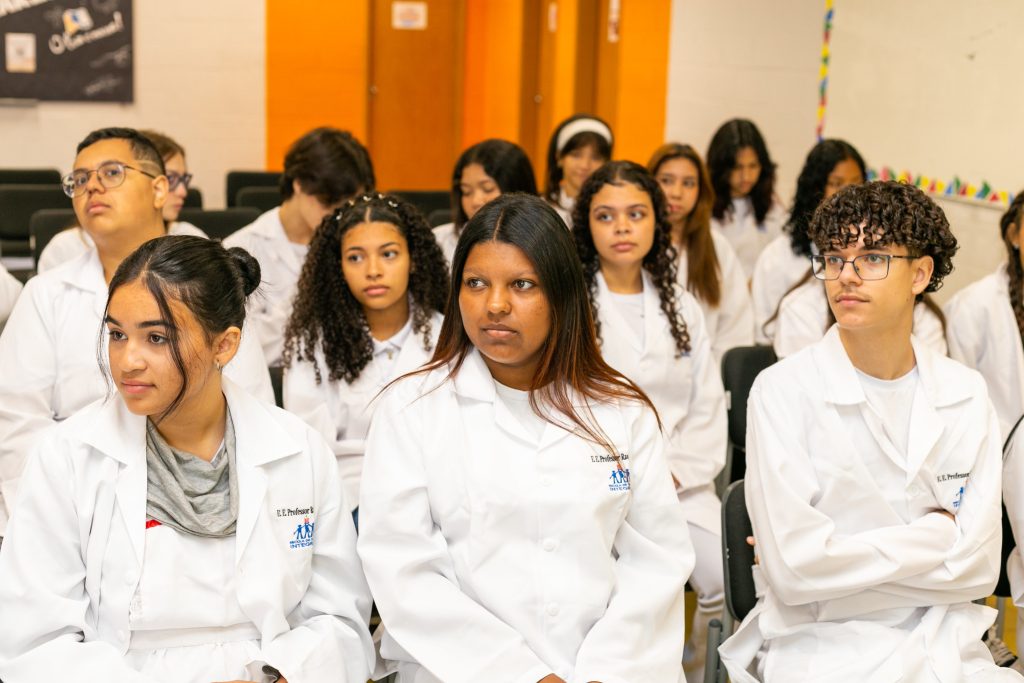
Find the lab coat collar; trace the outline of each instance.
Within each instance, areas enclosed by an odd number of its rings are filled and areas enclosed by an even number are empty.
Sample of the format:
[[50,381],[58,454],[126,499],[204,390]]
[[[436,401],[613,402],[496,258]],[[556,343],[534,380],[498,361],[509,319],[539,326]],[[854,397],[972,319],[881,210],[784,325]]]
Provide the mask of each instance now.
[[[821,341],[812,347],[816,365],[820,372],[826,402],[839,405],[852,405],[866,402],[866,397],[855,370],[840,340],[838,325],[833,324]],[[965,384],[946,382],[935,376],[940,369],[935,366],[945,360],[912,336],[911,341],[921,384],[932,407],[944,407],[971,398],[971,388]]]
[[[251,396],[227,378],[222,378],[223,389],[235,428],[236,442],[236,464],[240,495],[236,539],[236,561],[241,557],[251,535],[266,492],[268,475],[260,468],[269,463],[301,452],[304,444],[282,426],[272,413],[274,409]],[[116,496],[140,566],[143,559],[147,484],[145,417],[132,414],[118,395],[111,395],[92,420],[82,422],[80,436],[83,442],[126,466],[117,478]]]

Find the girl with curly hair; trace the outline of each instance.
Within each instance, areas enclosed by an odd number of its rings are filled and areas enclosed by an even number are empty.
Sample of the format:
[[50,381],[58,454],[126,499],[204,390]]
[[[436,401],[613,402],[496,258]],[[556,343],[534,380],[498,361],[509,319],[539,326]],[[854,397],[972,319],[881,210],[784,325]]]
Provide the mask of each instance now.
[[755,336],[758,343],[770,344],[773,336],[772,322],[777,315],[779,304],[785,295],[797,287],[812,280],[810,268],[811,244],[808,229],[813,213],[820,203],[848,185],[863,183],[867,176],[865,163],[857,150],[844,140],[827,139],[819,142],[812,148],[799,175],[789,218],[783,228],[784,233],[768,244],[758,258],[751,280],[751,289],[756,327]]
[[676,143],[667,143],[656,150],[648,163],[648,170],[658,182],[666,196],[673,244],[679,253],[677,264],[679,283],[697,298],[703,312],[715,357],[719,362],[727,349],[753,344],[753,317],[746,277],[731,245],[721,233],[711,229],[710,218],[714,195],[706,167],[693,146]]
[[394,382],[381,396],[367,441],[360,513],[364,525],[357,548],[386,631],[380,654],[395,663],[400,681],[510,681],[546,683],[679,680],[684,636],[684,588],[694,562],[685,520],[674,494],[657,414],[645,392],[602,360],[595,335],[584,278],[571,236],[554,209],[539,197],[511,193],[489,202],[470,220],[459,239],[452,266],[453,280],[437,350],[429,365]]
[[707,154],[707,162],[715,195],[712,211],[712,223],[732,244],[749,280],[759,255],[766,245],[781,233],[781,228],[786,219],[784,208],[775,193],[776,166],[770,156],[762,135],[753,122],[745,119],[732,119],[723,124],[712,137]]
[[502,139],[489,139],[467,148],[458,159],[453,172],[451,194],[453,222],[435,227],[433,231],[448,263],[451,263],[455,248],[463,227],[484,204],[504,193],[517,192],[537,195],[537,187],[533,168],[525,151],[517,144]]
[[690,681],[701,681],[708,623],[721,613],[724,597],[721,557],[720,503],[713,482],[725,463],[727,437],[724,392],[703,316],[695,298],[678,284],[667,202],[656,180],[640,164],[616,160],[597,170],[583,186],[575,207],[573,233],[589,292],[603,355],[609,364],[637,383],[657,406],[667,436],[666,453],[696,553],[696,566],[690,580],[698,595],[698,611],[684,664]]
[[347,501],[353,509],[358,504],[364,442],[372,415],[371,400],[391,380],[418,367],[431,358],[440,329],[449,282],[445,260],[424,217],[409,203],[392,195],[369,194],[358,196],[326,218],[314,235],[298,284],[294,310],[285,332],[283,395],[284,408],[301,417],[325,436],[336,454]]

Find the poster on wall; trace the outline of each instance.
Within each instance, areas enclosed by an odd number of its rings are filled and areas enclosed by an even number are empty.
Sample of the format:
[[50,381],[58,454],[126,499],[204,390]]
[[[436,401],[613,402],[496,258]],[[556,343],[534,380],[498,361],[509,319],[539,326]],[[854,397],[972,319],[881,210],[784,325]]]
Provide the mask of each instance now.
[[0,99],[62,101],[133,102],[133,55],[132,0],[72,0],[65,2],[50,0],[0,0]]

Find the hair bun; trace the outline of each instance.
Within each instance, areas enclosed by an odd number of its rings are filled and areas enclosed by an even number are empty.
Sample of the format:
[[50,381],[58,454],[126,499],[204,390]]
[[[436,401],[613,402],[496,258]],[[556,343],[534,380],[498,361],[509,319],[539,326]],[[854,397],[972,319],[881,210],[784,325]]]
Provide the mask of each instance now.
[[238,247],[231,247],[227,252],[233,262],[236,271],[241,280],[246,298],[250,295],[259,287],[261,280],[261,269],[259,263],[249,252],[242,248]]

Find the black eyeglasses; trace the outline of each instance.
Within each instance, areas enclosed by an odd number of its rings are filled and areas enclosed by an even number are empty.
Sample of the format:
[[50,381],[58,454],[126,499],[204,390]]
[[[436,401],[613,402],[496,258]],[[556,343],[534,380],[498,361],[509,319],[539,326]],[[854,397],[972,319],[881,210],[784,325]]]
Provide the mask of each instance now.
[[815,277],[820,280],[838,280],[846,264],[851,264],[856,274],[863,280],[878,280],[885,279],[889,273],[891,260],[895,258],[911,260],[918,258],[917,256],[884,254],[864,254],[848,260],[836,255],[811,255],[812,271]]
[[174,191],[179,185],[183,185],[187,191],[193,178],[192,173],[179,174],[170,172],[165,175],[167,176],[169,183],[169,190]]
[[116,161],[109,161],[100,165],[94,170],[79,169],[65,176],[62,180],[62,189],[68,197],[73,198],[82,195],[85,191],[91,175],[95,173],[101,185],[108,190],[118,187],[124,183],[127,170],[133,170],[154,179],[158,176],[135,167]]

